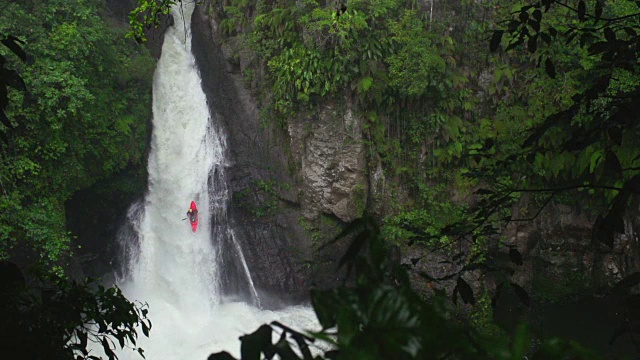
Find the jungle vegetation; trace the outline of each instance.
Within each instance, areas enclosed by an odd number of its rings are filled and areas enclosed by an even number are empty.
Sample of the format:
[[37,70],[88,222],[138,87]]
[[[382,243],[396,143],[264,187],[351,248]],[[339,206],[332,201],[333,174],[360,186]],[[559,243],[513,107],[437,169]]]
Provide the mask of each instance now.
[[[381,225],[365,217],[346,227],[341,236],[352,236],[353,243],[339,264],[349,269],[355,283],[335,290],[311,293],[313,305],[324,331],[314,334],[302,334],[276,322],[242,338],[242,359],[274,358],[292,359],[473,358],[520,359],[527,354],[545,358],[598,358],[575,343],[552,339],[530,346],[531,333],[524,326],[512,337],[497,336],[464,323],[452,321],[444,297],[475,305],[482,300],[462,276],[463,272],[487,268],[486,255],[500,244],[500,234],[510,222],[524,220],[512,217],[513,205],[526,206],[533,218],[550,202],[578,203],[596,214],[594,240],[611,247],[616,233],[624,232],[624,215],[637,208],[640,189],[640,147],[638,143],[638,55],[640,3],[633,1],[582,0],[418,2],[403,0],[296,1],[232,0],[215,4],[223,18],[220,24],[228,36],[239,36],[257,54],[263,73],[256,91],[266,119],[280,125],[330,99],[343,103],[347,98],[367,120],[365,135],[371,150],[370,162],[378,162],[411,194],[410,201],[396,204]],[[142,159],[149,107],[149,73],[153,66],[143,49],[125,41],[124,30],[111,28],[104,18],[104,6],[97,0],[0,2],[0,68],[3,74],[0,86],[0,159],[0,257],[10,259],[12,249],[27,247],[36,253],[50,277],[64,278],[65,260],[72,250],[65,228],[64,202],[76,192]],[[434,247],[468,244],[454,259],[464,265],[460,273],[450,275],[457,283],[452,295],[442,292],[426,301],[412,291],[403,268],[389,262],[388,247],[394,243]],[[138,0],[140,7],[130,14],[133,25],[130,36],[142,42],[145,30],[175,1]],[[130,330],[147,315],[124,301],[117,308],[128,309],[125,322]],[[334,343],[334,349],[312,356],[308,345],[315,340]],[[105,305],[104,289],[83,288],[93,294],[74,313],[96,301]],[[54,289],[60,298],[74,289],[67,278]],[[76,355],[87,357],[85,336],[79,335]],[[626,288],[640,282],[636,273],[619,285]],[[517,250],[508,250],[511,262],[523,261]],[[89,318],[75,318],[63,326],[78,325]],[[210,359],[233,359],[228,353],[218,353]],[[272,330],[283,334],[275,344],[271,340]],[[524,303],[529,295],[514,287]],[[535,194],[523,204],[523,194]],[[453,193],[465,195],[454,202]],[[122,300],[113,289],[114,302]]]
[[[151,108],[151,80],[155,63],[146,49],[125,38],[126,27],[117,25],[110,19],[104,2],[96,0],[4,1],[0,2],[0,154],[0,307],[1,314],[0,357],[11,358],[18,356],[33,359],[93,359],[98,355],[90,350],[94,343],[111,359],[115,357],[112,349],[118,346],[144,351],[135,347],[140,328],[146,336],[152,323],[146,318],[146,305],[129,302],[117,288],[106,289],[95,282],[72,276],[71,260],[78,249],[73,246],[72,234],[68,232],[65,204],[74,194],[101,181],[114,197],[140,192],[144,189],[145,167],[143,157],[146,145]],[[116,180],[118,174],[126,169],[137,176]]]
[[[124,38],[127,29],[113,27],[107,22],[105,5],[98,1],[27,1],[23,2],[3,1],[0,17],[0,32],[4,46],[1,50],[3,74],[10,74],[2,88],[4,116],[0,133],[0,152],[2,164],[0,168],[0,229],[0,258],[6,258],[13,247],[25,245],[37,252],[45,266],[58,270],[70,250],[70,239],[65,227],[64,203],[75,193],[132,165],[141,163],[147,137],[147,123],[151,115],[151,75],[155,65],[147,50]],[[123,185],[117,191],[127,192],[132,190]]]

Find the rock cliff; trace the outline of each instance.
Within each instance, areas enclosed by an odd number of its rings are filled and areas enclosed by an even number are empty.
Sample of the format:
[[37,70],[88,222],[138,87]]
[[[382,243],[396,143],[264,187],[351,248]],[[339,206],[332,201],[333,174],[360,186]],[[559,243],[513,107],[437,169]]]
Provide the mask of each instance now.
[[[247,58],[238,58],[237,50],[222,41],[217,31],[217,23],[208,15],[211,4],[207,2],[198,8],[193,17],[193,47],[212,114],[227,137],[228,159],[227,178],[232,195],[228,216],[237,238],[242,245],[254,281],[263,298],[277,297],[291,301],[305,300],[311,285],[330,285],[335,276],[335,268],[323,267],[318,263],[334,263],[341,249],[331,249],[330,254],[318,254],[314,249],[314,241],[325,227],[333,227],[334,232],[344,223],[354,220],[362,211],[367,192],[364,152],[358,123],[349,110],[340,110],[327,104],[312,122],[309,118],[296,119],[287,130],[261,121],[256,101],[243,81],[241,71]],[[339,111],[343,123],[337,123],[335,119]]]

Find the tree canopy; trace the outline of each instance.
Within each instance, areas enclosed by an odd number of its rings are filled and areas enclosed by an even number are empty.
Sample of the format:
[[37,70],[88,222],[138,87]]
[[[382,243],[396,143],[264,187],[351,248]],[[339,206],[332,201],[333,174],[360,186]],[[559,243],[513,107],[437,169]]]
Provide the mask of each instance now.
[[98,1],[70,1],[24,2],[2,1],[0,5],[4,11],[0,15],[0,33],[6,46],[1,50],[3,71],[2,91],[8,90],[2,100],[3,120],[0,126],[0,160],[3,164],[0,168],[0,258],[6,258],[9,250],[17,244],[25,244],[37,250],[44,262],[56,267],[69,250],[69,236],[65,229],[64,202],[76,192],[112,175],[128,166],[141,163],[147,137],[147,126],[150,115],[151,75],[155,64],[146,50],[124,40],[125,29],[109,26],[104,16],[104,4]]
[[[147,125],[150,115],[151,75],[155,64],[146,50],[124,40],[125,29],[110,24],[103,3],[96,0],[78,1],[0,1],[0,76],[0,323],[0,351],[4,357],[20,356],[36,359],[97,359],[100,355],[91,349],[100,348],[109,359],[116,359],[113,349],[129,347],[143,355],[143,350],[135,346],[139,327],[147,337],[151,326],[146,305],[131,303],[116,287],[106,288],[93,281],[70,280],[69,263],[74,250],[71,246],[71,235],[66,229],[65,202],[76,192],[101,180],[105,181],[126,167],[135,166],[143,172],[142,159],[147,138]],[[128,188],[114,184],[115,191],[141,191]]]

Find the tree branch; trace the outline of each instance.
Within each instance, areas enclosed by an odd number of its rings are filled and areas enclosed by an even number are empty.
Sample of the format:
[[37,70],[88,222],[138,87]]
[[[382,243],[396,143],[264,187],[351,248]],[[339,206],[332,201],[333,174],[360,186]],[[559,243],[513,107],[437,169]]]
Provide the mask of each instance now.
[[532,221],[536,219],[544,208],[546,207],[555,196],[558,192],[553,192],[548,198],[543,205],[539,208],[537,212],[534,216],[530,218],[512,219],[510,218],[506,220],[506,223],[513,222],[517,222]]
[[[640,16],[640,13],[635,13],[628,15],[622,16],[615,18],[605,18],[601,17],[597,20],[601,20],[604,21],[608,23],[619,21],[628,18]],[[568,9],[576,13],[578,13],[578,9],[575,8],[559,1],[554,1],[555,3]],[[588,17],[593,19],[597,19],[595,16],[585,12],[585,17]]]
[[558,188],[538,189],[511,189],[509,194],[513,193],[522,192],[558,192],[570,190],[590,188],[588,189],[600,189],[616,191],[622,191],[623,188],[613,186],[601,185],[592,185],[577,185]]

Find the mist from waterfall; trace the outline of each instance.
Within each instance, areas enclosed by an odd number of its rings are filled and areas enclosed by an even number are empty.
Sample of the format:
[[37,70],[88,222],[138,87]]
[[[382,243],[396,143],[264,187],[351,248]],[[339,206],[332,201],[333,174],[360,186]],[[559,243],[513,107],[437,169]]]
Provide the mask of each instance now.
[[[154,76],[153,95],[153,131],[148,165],[149,188],[143,203],[134,204],[129,211],[129,222],[135,233],[119,238],[125,245],[127,264],[126,275],[118,284],[129,299],[148,303],[152,329],[148,339],[140,334],[138,345],[143,348],[147,359],[206,359],[211,353],[226,350],[239,357],[240,343],[239,336],[254,331],[261,324],[277,320],[298,329],[317,328],[315,316],[309,307],[297,306],[278,311],[264,311],[255,306],[260,302],[252,282],[248,266],[230,228],[226,225],[226,207],[229,194],[224,180],[225,152],[225,140],[213,124],[191,47],[190,19],[195,5],[185,1],[172,9],[176,24],[167,30],[160,59]],[[220,237],[230,237],[240,257],[245,274],[236,280],[245,283],[252,298],[233,302],[224,301],[219,273]],[[199,211],[199,227],[196,233],[192,232],[185,215],[191,200],[196,201]],[[137,353],[126,349],[119,352],[120,358],[142,359]]]

